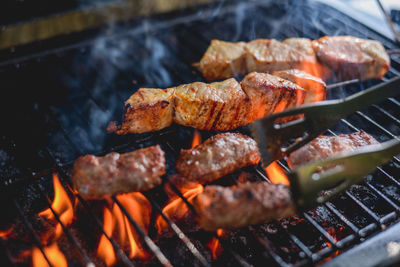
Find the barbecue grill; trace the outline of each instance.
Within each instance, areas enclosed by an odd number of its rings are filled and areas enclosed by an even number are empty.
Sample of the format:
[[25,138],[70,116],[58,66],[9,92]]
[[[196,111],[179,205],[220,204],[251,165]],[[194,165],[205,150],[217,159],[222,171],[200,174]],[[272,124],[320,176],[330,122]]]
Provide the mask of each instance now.
[[[361,184],[353,186],[344,194],[321,206],[292,218],[244,228],[239,230],[210,233],[197,229],[190,215],[182,221],[175,220],[163,209],[173,195],[189,213],[193,212],[187,194],[167,180],[174,172],[174,164],[180,149],[190,147],[194,133],[193,129],[175,125],[159,132],[124,136],[109,135],[105,130],[110,121],[121,117],[123,102],[139,87],[162,88],[195,81],[203,81],[202,75],[190,65],[198,61],[212,39],[248,41],[257,38],[274,38],[281,40],[290,37],[307,37],[313,39],[326,35],[351,35],[378,40],[388,49],[398,49],[399,45],[330,7],[320,3],[305,1],[232,1],[214,3],[114,24],[109,27],[58,37],[1,51],[0,80],[2,84],[1,113],[3,124],[0,140],[1,184],[4,213],[0,227],[1,261],[5,264],[20,265],[41,264],[58,265],[54,258],[63,259],[71,266],[112,264],[98,253],[99,240],[103,238],[118,264],[130,266],[139,265],[190,266],[194,265],[247,266],[301,266],[313,264],[324,266],[394,264],[400,259],[400,222],[400,158],[395,156],[389,164],[380,167]],[[144,194],[144,200],[152,208],[145,223],[129,210],[123,199],[117,196],[108,201],[86,201],[74,192],[70,182],[72,165],[76,157],[89,153],[101,156],[112,151],[125,152],[159,143],[166,153],[167,169],[163,185]],[[389,98],[384,102],[355,113],[341,121],[326,133],[332,135],[364,130],[381,142],[400,136],[400,98]],[[137,254],[132,256],[133,249],[107,227],[104,207],[119,209],[125,225],[130,228],[137,247]],[[379,80],[369,80],[332,89],[327,92],[327,99],[342,98],[378,84]],[[62,193],[69,201],[74,212],[72,220],[66,220],[68,207],[57,207],[52,200]],[[244,169],[255,180],[270,181],[260,165]],[[391,59],[392,67],[383,80],[400,75],[400,56],[392,54]],[[228,185],[238,183],[244,175],[238,172],[219,180],[217,184]],[[160,219],[166,226],[166,234],[159,234],[155,224]],[[53,181],[60,181],[59,193],[54,193]],[[279,167],[288,171],[286,161],[278,161]],[[201,131],[201,137],[205,139],[215,133]],[[249,134],[247,127],[237,130]]]

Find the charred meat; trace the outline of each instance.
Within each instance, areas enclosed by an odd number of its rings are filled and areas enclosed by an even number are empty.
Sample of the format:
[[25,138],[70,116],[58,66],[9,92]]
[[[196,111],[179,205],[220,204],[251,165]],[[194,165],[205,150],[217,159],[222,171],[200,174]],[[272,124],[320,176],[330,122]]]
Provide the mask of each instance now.
[[165,172],[165,160],[164,151],[157,145],[122,154],[113,152],[102,157],[98,157],[91,155],[86,155],[78,158],[75,162],[73,170],[73,181],[74,187],[81,196],[86,199],[101,199],[111,195],[136,191],[142,191],[151,189],[158,185],[162,182],[161,177]]
[[357,79],[364,80],[374,78],[380,79],[388,70],[390,66],[390,59],[382,44],[377,41],[362,39],[350,36],[339,36],[331,37],[327,36],[314,41],[304,38],[291,38],[287,39],[282,42],[272,39],[259,39],[246,43],[241,42],[233,43],[213,40],[200,61],[200,68],[204,77],[208,80],[227,78],[240,74],[245,74],[253,71],[262,72],[271,72],[289,69],[298,69],[303,70],[313,75],[317,75],[325,80],[338,80]]
[[173,122],[203,130],[226,131],[249,124],[255,120],[274,112],[278,108],[282,109],[297,106],[303,103],[306,93],[304,89],[291,82],[278,77],[263,73],[253,73],[246,76],[240,84],[234,79],[228,79],[224,81],[209,84],[197,82],[167,89],[140,89],[125,102],[125,110],[121,127],[112,126],[108,129],[119,134],[140,133],[159,130],[169,126]]
[[266,222],[273,219],[277,219],[291,216],[295,214],[295,208],[293,204],[289,187],[279,184],[271,184],[264,182],[253,182],[230,187],[214,186],[207,186],[204,191],[195,197],[193,201],[193,205],[198,216],[198,220],[201,228],[208,231],[214,231],[220,228],[229,229],[233,229],[255,224]]
[[327,158],[337,153],[344,152],[351,152],[361,147],[369,145],[377,144],[379,143],[375,138],[368,134],[363,131],[359,131],[351,134],[345,134],[337,136],[321,136],[315,139],[308,144],[295,151],[291,153],[287,160],[288,163],[291,168],[296,168],[309,162],[310,162]]
[[256,142],[250,137],[237,133],[221,133],[223,134],[218,134],[208,139],[203,143],[191,149],[185,150],[181,150],[180,155],[176,163],[176,168],[181,176],[190,181],[194,181],[202,184],[213,181],[246,166],[258,164],[260,158],[260,154]]

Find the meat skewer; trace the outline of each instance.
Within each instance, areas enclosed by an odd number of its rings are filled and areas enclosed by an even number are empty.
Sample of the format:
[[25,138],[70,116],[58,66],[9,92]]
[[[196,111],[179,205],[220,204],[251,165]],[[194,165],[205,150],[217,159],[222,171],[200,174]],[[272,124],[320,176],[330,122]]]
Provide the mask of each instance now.
[[212,40],[210,45],[200,61],[199,66],[204,77],[208,80],[213,80],[227,78],[237,75],[242,75],[253,71],[270,73],[277,71],[288,69],[299,69],[320,77],[324,80],[336,80],[340,81],[354,79],[364,80],[374,78],[381,79],[390,67],[390,59],[382,44],[377,41],[362,39],[350,36],[338,36],[330,37],[326,36],[316,40],[312,40],[304,38],[293,38],[287,39],[282,42],[272,39],[258,39],[247,43],[241,42],[233,43],[216,40]]
[[102,157],[98,157],[91,155],[86,155],[78,158],[75,162],[73,169],[73,183],[74,187],[81,196],[86,199],[101,199],[111,195],[136,191],[145,191],[153,188],[162,183],[161,177],[165,172],[165,160],[164,151],[157,145],[122,154],[113,152]]
[[141,88],[128,99],[125,103],[122,125],[118,127],[111,123],[107,130],[120,134],[149,132],[159,130],[169,126],[174,122],[181,125],[188,126],[203,130],[228,131],[248,124],[268,114],[303,104],[306,93],[304,89],[292,82],[270,74],[253,72],[247,75],[240,83],[231,78],[224,81],[208,84],[200,82],[196,82],[166,89]]
[[202,184],[213,181],[230,173],[250,165],[254,165],[258,163],[260,159],[260,154],[256,142],[250,137],[237,133],[222,133],[211,137],[201,144],[191,149],[185,150],[181,150],[180,155],[176,163],[176,168],[183,179],[200,183]]
[[[220,228],[232,229],[254,224],[264,223],[270,220],[283,218],[294,215],[296,211],[296,205],[290,191],[289,187],[279,184],[271,184],[264,182],[252,182],[254,183],[241,184],[229,187],[215,186],[206,186],[203,192],[196,196],[192,202],[198,216],[198,220],[200,227],[208,231],[214,231]],[[350,134],[335,136],[320,136],[309,144],[294,152],[290,156],[288,162],[292,168],[323,158],[327,158],[338,153],[355,151],[358,148],[379,143],[372,136],[362,131]]]

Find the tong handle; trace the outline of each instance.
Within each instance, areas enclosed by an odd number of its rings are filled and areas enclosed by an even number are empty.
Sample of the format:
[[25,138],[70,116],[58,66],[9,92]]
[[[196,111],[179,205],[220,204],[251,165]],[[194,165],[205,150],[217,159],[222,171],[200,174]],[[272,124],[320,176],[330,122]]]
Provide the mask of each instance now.
[[288,174],[291,185],[292,195],[299,210],[303,211],[323,203],[327,201],[336,195],[344,191],[349,187],[362,181],[364,177],[375,170],[377,166],[381,165],[391,160],[393,156],[400,154],[400,141],[396,139],[381,144],[368,146],[349,154],[336,156],[330,159],[310,163],[300,167]]

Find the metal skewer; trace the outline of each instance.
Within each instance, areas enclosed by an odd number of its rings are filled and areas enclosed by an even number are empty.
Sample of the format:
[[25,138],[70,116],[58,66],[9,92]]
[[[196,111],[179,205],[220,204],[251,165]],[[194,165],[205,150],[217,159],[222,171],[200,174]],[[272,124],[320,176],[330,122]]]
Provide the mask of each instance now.
[[389,26],[391,30],[395,36],[396,40],[400,43],[400,35],[397,31],[392,20],[389,15],[384,8],[380,0],[377,0],[378,5],[382,11]]

